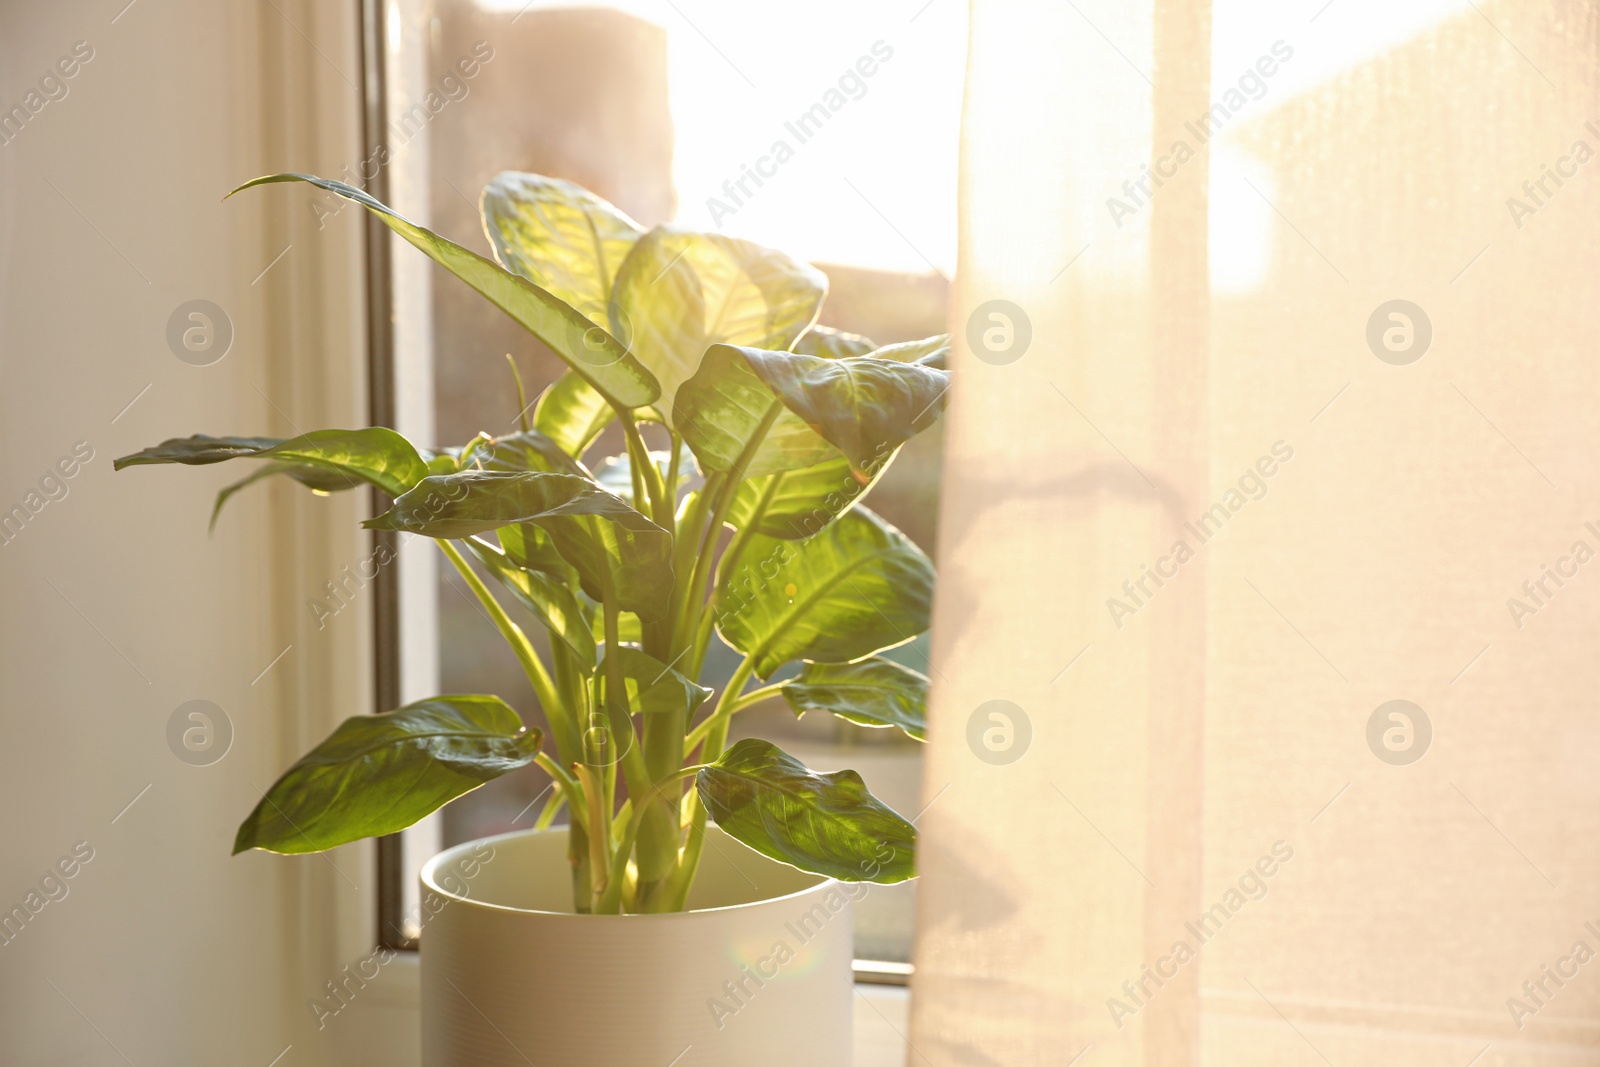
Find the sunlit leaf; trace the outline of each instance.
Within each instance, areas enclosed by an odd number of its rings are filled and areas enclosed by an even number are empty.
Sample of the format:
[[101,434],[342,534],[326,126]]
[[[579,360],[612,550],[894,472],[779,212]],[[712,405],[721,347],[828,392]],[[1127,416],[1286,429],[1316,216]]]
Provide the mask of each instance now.
[[747,737],[734,745],[710,766],[698,771],[696,783],[700,798],[719,828],[754,850],[799,869],[848,882],[900,883],[915,876],[915,827],[868,792],[860,775],[850,769],[830,774],[815,773],[770,742]]
[[434,697],[384,714],[352,716],[277,780],[238,830],[233,853],[253,848],[288,854],[321,851],[364,838],[393,833],[408,827],[456,797],[534,760],[541,740],[539,730],[525,728],[515,712],[497,697],[472,695]]
[[926,702],[929,679],[918,672],[882,657],[871,657],[860,661],[840,664],[807,663],[795,679],[783,685],[781,693],[798,717],[811,710],[827,712],[862,726],[881,728],[894,726],[916,740],[926,740]]
[[764,679],[784,664],[798,658],[830,663],[854,660],[911,639],[929,627],[934,570],[926,555],[899,531],[859,505],[814,536],[802,541],[787,541],[759,535],[751,536],[739,566],[721,578],[714,605],[718,633],[734,648],[753,657],[755,673]]
[[748,479],[739,484],[727,516],[728,525],[742,530],[754,519],[756,531],[770,537],[793,540],[811,536],[856,505],[884,475],[896,455],[895,451],[878,464],[864,480],[862,473],[853,470],[849,461],[841,455],[812,467]]
[[617,414],[601,394],[573,371],[567,371],[540,396],[535,406],[532,423],[533,427],[555,441],[561,449],[574,458],[580,458]]
[[651,622],[665,614],[672,591],[671,534],[590,480],[569,473],[466,471],[451,475],[430,477],[396,500],[389,512],[363,523],[369,528],[398,530],[438,538],[463,538],[519,523],[534,523],[548,532],[559,554],[578,572],[584,591],[599,601],[608,582],[613,585],[618,604]]
[[233,192],[269,183],[303,181],[360,204],[396,233],[469,285],[542,341],[589,383],[622,407],[633,408],[652,404],[662,393],[654,377],[618,341],[567,302],[522,277],[440,235],[407,220],[366,193],[343,182],[287,172],[254,179]]
[[608,202],[573,182],[541,175],[507,171],[495,176],[484,190],[481,200],[484,227],[500,264],[565,301],[601,327],[608,327],[608,304],[616,272],[643,230],[631,219]]
[[679,387],[695,374],[708,347],[719,342],[785,350],[813,323],[827,289],[827,279],[821,272],[782,253],[736,238],[663,226],[655,228],[637,241],[616,277],[611,314],[612,333],[624,341],[660,384],[662,394],[655,406],[673,427],[678,427],[675,400]]
[[793,346],[792,350],[799,353],[834,358],[867,354],[878,346],[871,340],[860,335],[818,325],[805,332]]

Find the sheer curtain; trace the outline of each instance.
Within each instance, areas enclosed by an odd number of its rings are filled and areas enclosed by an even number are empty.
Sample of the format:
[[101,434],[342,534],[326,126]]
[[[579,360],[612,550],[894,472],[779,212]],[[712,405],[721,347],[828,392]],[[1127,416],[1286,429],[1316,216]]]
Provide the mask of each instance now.
[[1517,1065],[1600,1061],[1600,462],[1600,360],[1596,359],[1600,152],[1595,3],[1492,0],[1213,0],[972,0],[954,394],[950,412],[927,777],[910,1064]]

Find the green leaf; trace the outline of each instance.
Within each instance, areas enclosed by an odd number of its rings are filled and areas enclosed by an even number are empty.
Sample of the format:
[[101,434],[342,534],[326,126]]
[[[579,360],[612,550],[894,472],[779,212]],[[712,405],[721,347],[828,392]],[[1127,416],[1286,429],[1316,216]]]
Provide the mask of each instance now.
[[[685,723],[714,691],[699,685],[641,650],[627,645],[619,645],[615,652],[623,676],[629,710],[636,714],[683,713]],[[594,676],[598,682],[606,677],[607,663],[603,660],[595,669]],[[595,706],[602,706],[598,698]],[[612,656],[609,649],[605,656]]]
[[813,327],[793,345],[793,351],[804,354],[833,358],[867,354],[879,346],[864,336],[818,325]]
[[795,658],[833,663],[854,660],[911,639],[929,627],[934,570],[930,561],[914,543],[863,506],[858,506],[805,541],[786,541],[757,534],[750,538],[738,569],[722,578],[714,603],[718,633],[734,648],[754,658],[754,672],[763,679]]
[[[243,457],[275,460],[289,467],[271,473],[287,473],[315,490],[329,492],[354,487],[361,483],[373,485],[396,497],[427,476],[427,465],[409,440],[384,426],[354,430],[324,429],[289,439],[195,436],[184,439],[174,439],[114,461],[115,470],[129,466],[160,463],[207,464]],[[223,493],[229,495],[254,478],[229,486]]]
[[361,190],[338,181],[287,172],[253,179],[233,192],[270,183],[303,181],[360,204],[396,233],[469,285],[541,340],[596,389],[620,406],[631,408],[649,405],[662,394],[658,382],[623,344],[561,298],[472,251],[407,220]]
[[484,226],[500,264],[560,298],[601,327],[608,326],[608,306],[616,272],[644,229],[608,202],[570,181],[533,174],[506,171],[496,176],[484,190],[481,201]]
[[600,393],[573,371],[567,371],[541,395],[536,404],[533,417],[533,428],[545,434],[570,456],[579,459],[616,415],[615,411]]
[[471,695],[434,697],[382,714],[353,716],[279,778],[240,827],[234,845],[234,854],[254,847],[285,854],[321,851],[363,838],[389,834],[408,827],[456,797],[534,760],[541,740],[538,729],[526,729],[514,711],[496,697]]
[[555,638],[567,646],[585,666],[592,666],[596,659],[596,644],[591,634],[589,619],[573,592],[561,582],[538,570],[520,567],[503,552],[477,538],[471,538],[465,543],[486,569],[524,605]]
[[584,591],[599,600],[608,581],[613,583],[619,606],[650,622],[666,614],[672,590],[671,534],[590,480],[571,474],[536,472],[464,471],[453,475],[431,476],[397,499],[389,512],[363,523],[367,528],[399,530],[439,538],[461,538],[520,523],[534,523],[548,532],[558,553],[577,571]]
[[[908,439],[934,423],[942,410],[949,381],[948,372],[915,362],[905,363],[868,356],[829,358],[787,352],[719,345],[708,350],[699,371],[678,393],[679,429],[705,471],[731,470],[748,445],[771,421],[761,445],[742,471],[746,477],[815,466],[842,452],[856,471],[874,470]],[[780,405],[776,419],[770,417],[775,405]]]
[[397,432],[384,427],[371,427],[358,430],[320,430],[287,440],[261,453],[261,457],[308,465],[331,473],[352,475],[394,496],[404,493],[427,476],[427,465],[412,444]]
[[612,298],[611,329],[654,375],[662,389],[657,408],[668,423],[681,431],[674,399],[680,386],[696,372],[708,347],[719,342],[786,350],[814,321],[826,292],[828,280],[821,272],[782,253],[728,236],[661,226],[639,239],[617,273]]
[[174,438],[132,454],[114,460],[115,471],[134,465],[173,463],[191,465],[204,465],[241,457],[255,456],[282,442],[282,438],[246,437],[214,437],[207,435],[196,435],[186,438]]
[[769,742],[749,737],[738,742],[711,765],[697,772],[697,793],[720,828],[755,851],[802,870],[849,882],[899,883],[915,876],[915,827],[868,792],[860,775],[850,769],[830,774],[815,773]]
[[873,657],[857,662],[841,664],[807,663],[797,678],[782,687],[782,694],[798,717],[812,710],[827,712],[859,725],[876,728],[897,727],[915,740],[926,741],[926,701],[929,679],[921,674],[883,657]]
[[[838,457],[841,452],[784,405],[777,393],[754,372],[745,354],[750,350],[718,344],[707,350],[698,370],[678,391],[676,399],[676,426],[705,472],[731,471],[750,442],[767,426],[769,417],[777,412],[754,456],[745,464],[742,473],[747,477],[810,467]],[[795,356],[791,358],[830,362],[819,357]]]
[[[618,641],[639,644],[643,642],[643,628],[638,616],[630,611],[619,612],[618,625]],[[603,644],[605,640],[603,610],[597,604],[592,613],[590,630],[596,644]]]
[[798,418],[845,454],[857,470],[865,470],[938,419],[949,385],[949,373],[925,365],[864,356],[832,359],[747,348],[740,350],[749,366]]
[[475,469],[506,472],[537,471],[568,474],[588,478],[590,474],[583,465],[562,449],[558,442],[534,429],[493,438],[481,437],[463,451],[459,461],[461,469]]
[[942,334],[914,341],[898,343],[880,347],[868,353],[875,358],[901,362],[912,362],[946,371],[950,349],[950,335]]
[[896,453],[892,453],[867,476],[853,470],[848,460],[841,455],[812,467],[748,479],[739,484],[725,520],[736,529],[742,529],[750,523],[763,498],[766,502],[754,532],[786,540],[802,539],[813,535],[845,513],[864,497],[889,468]]
[[225,487],[219,492],[214,504],[208,530],[213,532],[224,504],[235,494],[255,482],[277,475],[287,475],[317,493],[329,494],[354,487],[350,478],[344,475],[309,466],[290,463],[270,463],[242,479]]
[[526,523],[498,528],[495,533],[510,562],[518,567],[547,575],[570,589],[578,586],[577,572],[560,554],[547,531],[532,523]]

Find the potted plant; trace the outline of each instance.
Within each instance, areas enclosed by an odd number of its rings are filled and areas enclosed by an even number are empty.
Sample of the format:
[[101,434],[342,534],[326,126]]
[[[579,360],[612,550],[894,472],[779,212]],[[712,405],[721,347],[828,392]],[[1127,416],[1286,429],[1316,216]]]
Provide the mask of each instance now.
[[[289,439],[197,436],[170,440],[115,462],[206,464],[247,457],[265,464],[218,495],[217,510],[242,485],[280,473],[322,493],[371,484],[393,501],[364,526],[433,538],[515,652],[550,727],[548,741],[495,695],[442,695],[377,715],[356,714],[279,778],[239,828],[234,849],[306,853],[401,830],[487,780],[535,762],[554,780],[536,829],[446,851],[424,868],[423,1005],[425,1064],[460,1064],[810,1064],[847,1062],[850,1036],[850,900],[866,886],[913,878],[915,830],[849,771],[819,775],[764,739],[727,744],[730,719],[762,700],[781,695],[798,715],[812,710],[922,738],[927,678],[878,654],[928,628],[932,564],[911,541],[858,503],[905,441],[937,419],[948,388],[946,336],[886,347],[815,325],[827,280],[812,267],[746,241],[662,225],[646,232],[610,204],[568,181],[505,172],[483,192],[483,221],[498,264],[403,218],[357,188],[296,173],[262,177],[241,187],[300,180],[356,202],[544,341],[570,368],[530,406],[516,378],[521,428],[439,451],[421,450],[391,429],[320,430]],[[744,657],[720,692],[698,684],[709,648],[719,638]],[[614,420],[626,451],[587,466],[591,446]],[[519,617],[548,630],[547,652],[528,636]]]

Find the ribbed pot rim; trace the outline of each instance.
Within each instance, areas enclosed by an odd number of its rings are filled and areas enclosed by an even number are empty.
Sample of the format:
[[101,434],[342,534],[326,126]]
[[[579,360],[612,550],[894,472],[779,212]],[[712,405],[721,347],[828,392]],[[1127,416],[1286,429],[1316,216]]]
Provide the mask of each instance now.
[[[420,872],[421,881],[428,890],[457,903],[467,904],[480,909],[518,915],[542,916],[598,922],[605,921],[616,922],[671,921],[765,906],[780,902],[800,899],[842,885],[838,880],[801,871],[803,875],[818,879],[814,885],[790,893],[737,904],[662,913],[628,913],[616,915],[599,915],[519,907],[495,903],[451,891],[442,886],[435,876],[437,870],[478,847],[517,839],[565,833],[566,827],[557,826],[541,829],[520,830],[472,840],[441,851],[425,863]],[[763,861],[800,870],[753,850],[748,850]],[[723,834],[720,829],[708,826],[706,832]],[[738,847],[749,849],[741,843],[733,841]]]

